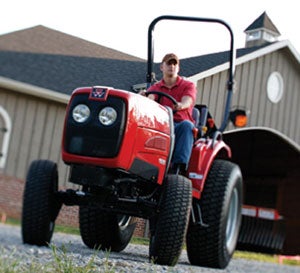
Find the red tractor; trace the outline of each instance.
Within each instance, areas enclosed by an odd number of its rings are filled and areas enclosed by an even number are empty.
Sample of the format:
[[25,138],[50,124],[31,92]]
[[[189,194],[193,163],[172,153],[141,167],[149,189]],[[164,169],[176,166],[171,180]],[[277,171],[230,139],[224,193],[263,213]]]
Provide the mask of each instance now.
[[[241,220],[242,194],[242,175],[238,166],[230,162],[231,150],[222,139],[222,133],[228,122],[230,114],[229,110],[233,85],[234,55],[232,31],[226,23],[217,19],[171,16],[162,16],[155,19],[149,27],[148,38],[148,62],[147,83],[151,85],[153,63],[152,34],[155,24],[161,20],[180,20],[219,23],[223,25],[229,30],[231,39],[228,93],[223,123],[219,129],[210,125],[210,115],[206,106],[196,105],[195,113],[200,112],[200,117],[195,127],[198,131],[194,144],[190,161],[186,175],[170,174],[169,169],[174,143],[173,114],[172,110],[136,93],[100,86],[78,88],[72,94],[66,112],[62,144],[62,159],[70,168],[69,181],[75,185],[73,189],[59,190],[57,164],[47,160],[37,160],[32,162],[27,175],[23,201],[22,224],[22,237],[24,243],[42,246],[50,243],[56,218],[63,203],[68,206],[78,205],[80,233],[84,244],[91,248],[114,251],[121,251],[128,245],[134,232],[137,217],[150,220],[150,233],[149,256],[154,263],[166,265],[176,265],[185,241],[190,264],[218,268],[225,268],[233,255],[237,241]],[[168,98],[176,104],[173,97]]]

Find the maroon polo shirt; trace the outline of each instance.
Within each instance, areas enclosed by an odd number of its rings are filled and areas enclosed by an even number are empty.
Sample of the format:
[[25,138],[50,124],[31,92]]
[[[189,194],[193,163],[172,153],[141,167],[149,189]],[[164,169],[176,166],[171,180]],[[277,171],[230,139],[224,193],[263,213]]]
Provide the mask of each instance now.
[[[193,100],[193,104],[187,109],[182,110],[178,111],[174,114],[174,120],[175,122],[179,122],[185,120],[189,120],[193,122],[194,122],[193,118],[192,117],[192,111],[196,99],[196,95],[197,91],[195,85],[191,82],[182,78],[182,77],[178,76],[177,79],[176,84],[170,88],[166,86],[164,81],[163,79],[160,81],[151,86],[148,90],[149,91],[158,91],[166,93],[170,95],[176,99],[176,101],[181,102],[182,97],[185,96],[190,96]],[[159,103],[165,106],[169,106],[169,107],[173,108],[173,104],[169,99],[165,97],[161,97]],[[156,97],[155,95],[156,99],[157,101],[157,95]]]

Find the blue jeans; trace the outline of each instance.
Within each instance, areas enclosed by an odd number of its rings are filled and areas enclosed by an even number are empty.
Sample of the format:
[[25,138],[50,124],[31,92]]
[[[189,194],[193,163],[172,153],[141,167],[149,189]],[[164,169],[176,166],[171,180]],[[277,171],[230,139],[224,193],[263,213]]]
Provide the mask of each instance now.
[[194,125],[191,121],[185,120],[181,122],[174,122],[175,134],[175,144],[172,161],[173,164],[183,164],[188,165],[191,154],[193,144],[194,140],[193,133],[192,131],[194,127]]

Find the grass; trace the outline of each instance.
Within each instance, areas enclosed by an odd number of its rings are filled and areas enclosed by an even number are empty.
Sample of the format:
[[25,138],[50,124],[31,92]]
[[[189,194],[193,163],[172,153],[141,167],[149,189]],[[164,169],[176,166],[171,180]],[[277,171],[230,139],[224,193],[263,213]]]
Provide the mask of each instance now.
[[94,253],[84,265],[78,265],[77,258],[68,254],[67,247],[63,246],[60,248],[58,248],[54,245],[50,245],[52,256],[52,260],[45,263],[39,263],[33,259],[25,261],[21,258],[16,257],[16,250],[11,253],[4,249],[0,249],[0,273],[34,273],[38,272],[49,273],[92,273],[96,272],[105,273],[115,273],[115,266],[109,262],[109,252],[106,258],[102,259],[97,259],[97,250]]
[[[277,255],[266,254],[258,253],[243,251],[235,251],[234,256],[234,258],[238,258],[252,260],[260,261],[264,262],[279,263],[279,256]],[[79,229],[77,228],[66,226],[56,225],[55,228],[55,232],[60,232],[69,234],[80,235]],[[133,237],[130,243],[134,244],[145,245],[149,245],[149,239],[145,238],[137,237]],[[300,262],[299,261],[289,260],[285,260],[284,259],[283,264],[288,265],[300,266]],[[6,223],[8,224],[20,226],[20,221],[15,219],[8,218]],[[10,273],[15,271],[2,271],[2,265],[0,261],[0,273]],[[53,246],[52,250],[56,255],[58,250]],[[94,272],[92,271],[82,271],[83,272]],[[69,272],[67,271],[57,271],[60,272]],[[115,272],[113,271],[104,271],[107,272]],[[67,259],[63,262],[67,263]],[[30,271],[33,272],[39,272],[37,271]],[[64,255],[62,256],[66,258]],[[80,273],[81,271],[77,271]],[[108,270],[110,270],[109,267]],[[66,252],[61,252],[64,253]]]
[[278,256],[276,255],[271,255],[267,254],[250,252],[244,251],[235,251],[234,256],[234,258],[239,258],[243,259],[254,260],[264,262],[274,263],[278,263]]

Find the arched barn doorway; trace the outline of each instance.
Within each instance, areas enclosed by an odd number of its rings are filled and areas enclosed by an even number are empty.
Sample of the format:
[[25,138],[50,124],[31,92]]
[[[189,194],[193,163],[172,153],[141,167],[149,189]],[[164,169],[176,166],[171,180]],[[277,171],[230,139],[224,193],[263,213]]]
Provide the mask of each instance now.
[[287,255],[295,255],[300,254],[300,239],[299,235],[300,225],[300,146],[283,135],[278,131],[267,128],[254,127],[239,130],[235,130],[224,133],[224,140],[232,148],[233,160],[241,167],[245,183],[244,198],[243,219],[241,231],[239,237],[238,248],[244,250],[256,251],[270,253],[281,253]]

